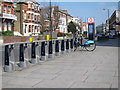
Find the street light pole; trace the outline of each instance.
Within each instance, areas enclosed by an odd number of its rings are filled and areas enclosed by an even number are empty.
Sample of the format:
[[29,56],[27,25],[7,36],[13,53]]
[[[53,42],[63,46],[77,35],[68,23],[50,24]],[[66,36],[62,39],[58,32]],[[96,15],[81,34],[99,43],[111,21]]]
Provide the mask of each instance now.
[[51,0],[50,1],[50,33],[51,31],[50,36],[52,42],[52,16],[51,13],[52,15],[51,11],[52,12],[51,8],[52,10],[51,5]]
[[107,9],[102,9],[104,10],[108,10],[108,19],[107,19],[108,31],[109,33],[109,11],[111,10]]

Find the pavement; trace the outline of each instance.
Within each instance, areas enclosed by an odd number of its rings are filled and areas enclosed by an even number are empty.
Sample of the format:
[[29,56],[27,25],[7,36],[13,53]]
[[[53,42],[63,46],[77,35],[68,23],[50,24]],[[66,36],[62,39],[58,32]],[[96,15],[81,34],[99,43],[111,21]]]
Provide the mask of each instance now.
[[28,68],[22,70],[9,73],[3,72],[2,75],[2,87],[5,88],[118,88],[118,76],[119,78],[118,71],[118,40],[116,39],[111,39],[111,40],[99,42],[97,42],[97,48],[92,52],[85,51],[84,49],[81,51],[77,50],[77,51],[66,54],[59,57],[57,57],[48,61],[42,62],[38,64]]

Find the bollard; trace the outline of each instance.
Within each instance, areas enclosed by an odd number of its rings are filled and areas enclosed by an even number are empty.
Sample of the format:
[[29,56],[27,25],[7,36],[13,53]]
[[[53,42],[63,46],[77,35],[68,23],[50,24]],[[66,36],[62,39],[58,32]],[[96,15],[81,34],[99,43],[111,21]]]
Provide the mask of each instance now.
[[53,44],[52,46],[53,42],[51,41],[49,41],[49,44],[48,55],[49,53],[48,58],[54,58],[53,51]]
[[26,68],[24,67],[27,67],[27,63],[24,58],[24,49],[27,47],[23,45],[25,44],[20,44],[20,50],[19,57],[20,65],[19,63],[20,67]]
[[10,62],[10,57],[9,59],[10,52],[9,45],[6,45],[5,48],[5,56],[4,65],[5,63],[4,70],[6,72],[11,72],[12,70],[12,64]]
[[36,54],[37,62],[40,62],[41,54],[41,43],[40,42],[36,42]]
[[66,52],[69,53],[70,52],[69,47],[69,39],[67,39],[66,44]]
[[41,42],[41,60],[47,60],[46,51],[45,52],[46,48],[45,50],[47,44],[45,42]]
[[32,43],[31,52],[31,63],[34,64],[38,63],[36,57],[36,46],[35,42]]
[[74,51],[73,46],[73,39],[71,39],[70,44],[71,51]]
[[59,48],[59,40],[56,40],[55,47],[55,56],[59,56],[60,55]]
[[65,49],[64,40],[62,40],[61,43],[61,53],[64,54],[65,53]]

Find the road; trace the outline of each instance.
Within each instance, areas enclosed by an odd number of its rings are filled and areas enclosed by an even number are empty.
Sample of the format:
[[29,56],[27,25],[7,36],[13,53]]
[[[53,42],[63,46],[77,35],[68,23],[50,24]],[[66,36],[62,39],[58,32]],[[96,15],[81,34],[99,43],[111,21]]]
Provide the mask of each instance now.
[[48,61],[42,62],[38,64],[28,68],[24,69],[20,71],[16,71],[11,73],[3,73],[2,78],[2,87],[5,88],[118,88],[118,40],[116,39],[110,39],[112,40],[97,42],[97,46],[96,50],[92,52],[88,52],[84,50],[81,51],[77,50],[78,51],[69,53]]

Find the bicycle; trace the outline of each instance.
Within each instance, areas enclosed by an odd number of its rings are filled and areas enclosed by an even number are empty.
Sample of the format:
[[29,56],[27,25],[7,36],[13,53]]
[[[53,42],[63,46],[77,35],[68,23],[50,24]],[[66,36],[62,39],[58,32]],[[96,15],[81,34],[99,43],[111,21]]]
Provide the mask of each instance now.
[[74,44],[75,46],[76,44],[74,51],[75,51],[78,49],[76,48],[80,46],[84,48],[88,51],[94,51],[96,48],[96,42],[92,40],[87,40],[83,45],[82,43],[82,39],[81,41],[81,45],[80,43],[75,41]]

